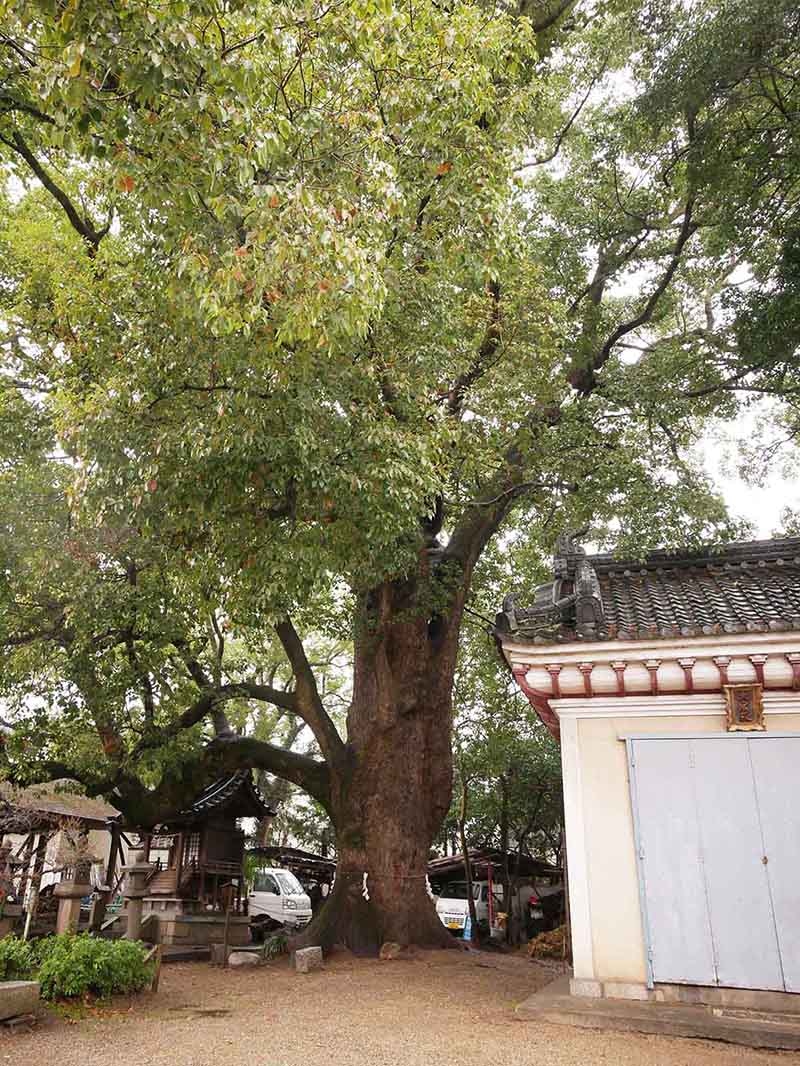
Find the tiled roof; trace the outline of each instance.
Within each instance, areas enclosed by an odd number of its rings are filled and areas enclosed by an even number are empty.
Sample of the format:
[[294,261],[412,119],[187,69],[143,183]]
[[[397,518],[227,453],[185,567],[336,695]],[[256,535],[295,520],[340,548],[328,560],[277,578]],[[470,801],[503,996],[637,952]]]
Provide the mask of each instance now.
[[800,537],[717,546],[700,552],[673,554],[655,551],[642,562],[618,560],[609,555],[588,556],[573,542],[561,541],[554,560],[555,580],[537,588],[533,607],[518,609],[510,596],[497,620],[496,631],[500,639],[547,644],[569,641],[621,639],[634,640],[759,632],[800,630]]
[[230,813],[237,817],[253,817],[258,818],[277,814],[266,803],[254,782],[250,770],[240,770],[229,777],[218,780],[204,790],[185,811],[181,812],[181,817],[196,818],[201,817],[211,812],[231,808]]

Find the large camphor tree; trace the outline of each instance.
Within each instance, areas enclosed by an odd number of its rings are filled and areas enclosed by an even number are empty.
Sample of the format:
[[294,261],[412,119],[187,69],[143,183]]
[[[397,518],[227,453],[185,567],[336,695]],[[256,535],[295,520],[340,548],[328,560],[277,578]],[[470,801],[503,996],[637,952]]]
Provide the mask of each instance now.
[[[202,780],[236,766],[264,769],[298,784],[328,810],[338,836],[336,888],[310,935],[372,952],[384,941],[445,943],[424,884],[429,848],[450,805],[452,686],[463,614],[488,545],[524,560],[560,530],[584,527],[627,548],[725,533],[725,513],[689,454],[708,416],[734,416],[742,390],[797,391],[797,12],[785,1],[681,4],[678,0],[525,0],[520,4],[392,0],[174,3],[34,0],[0,5],[0,151],[8,180],[2,207],[0,438],[4,495],[0,568],[2,681],[17,707],[5,745],[6,772],[19,779],[71,775],[142,822],[162,819]],[[345,729],[326,712],[301,636],[314,631],[353,641],[354,669]],[[272,632],[294,673],[290,692],[224,661],[223,634],[254,648]],[[313,734],[317,755],[290,753],[248,729],[252,700],[297,716]]]

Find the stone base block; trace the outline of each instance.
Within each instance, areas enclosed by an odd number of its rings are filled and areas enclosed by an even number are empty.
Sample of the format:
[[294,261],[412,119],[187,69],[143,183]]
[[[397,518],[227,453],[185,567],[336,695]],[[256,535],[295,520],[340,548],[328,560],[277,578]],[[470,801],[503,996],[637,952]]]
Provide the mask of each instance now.
[[19,916],[14,915],[4,912],[0,920],[0,939],[12,933],[20,921]]
[[660,984],[656,986],[655,997],[658,1002],[669,1004],[683,1004],[766,1012],[777,1012],[800,1013],[800,993],[704,986]]
[[226,964],[227,960],[226,956],[230,954],[230,950],[226,952],[223,944],[219,943],[210,945],[210,960],[212,965],[223,966]]
[[56,924],[56,933],[59,934],[77,931],[80,918],[81,898],[61,897],[59,901]]
[[11,981],[7,982],[0,982],[0,1020],[5,1020],[20,1015],[31,1014],[36,1011],[39,1001],[39,983],[31,981]]
[[[188,915],[169,917],[158,915],[158,942],[167,945],[194,946],[203,946],[223,943],[225,936],[225,917],[217,915]],[[228,944],[231,948],[248,945],[251,940],[248,916],[230,916],[228,931]]]
[[603,993],[606,998],[631,1000],[640,1001],[647,1001],[655,998],[653,992],[643,984],[631,982],[617,981],[608,981],[603,983]]
[[800,994],[794,993],[688,985],[673,985],[661,984],[649,990],[644,983],[614,979],[603,980],[579,978],[572,978],[569,983],[570,994],[575,997],[725,1008],[766,1012],[788,1012],[800,1015]]
[[323,955],[321,947],[309,947],[294,951],[294,962],[296,973],[308,973],[322,968],[323,964]]
[[260,965],[261,960],[257,954],[251,952],[235,951],[229,954],[227,962],[229,967],[236,968],[253,968]]
[[586,998],[596,998],[619,999],[639,1001],[655,1001],[659,998],[656,993],[641,983],[619,980],[602,980],[582,978],[571,978],[570,983],[570,995]]
[[598,998],[603,997],[603,986],[601,982],[593,979],[575,978],[570,979],[570,993],[575,996]]

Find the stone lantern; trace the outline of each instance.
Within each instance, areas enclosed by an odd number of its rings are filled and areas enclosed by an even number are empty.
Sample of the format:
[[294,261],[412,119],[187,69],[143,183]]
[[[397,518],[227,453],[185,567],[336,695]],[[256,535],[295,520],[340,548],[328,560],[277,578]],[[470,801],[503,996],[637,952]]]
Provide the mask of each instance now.
[[90,881],[90,864],[82,861],[65,873],[64,877],[54,888],[54,895],[59,901],[56,929],[56,933],[76,932],[80,916],[80,905],[81,899],[91,894],[92,888]]
[[141,935],[143,900],[148,893],[147,882],[149,874],[153,871],[153,866],[146,861],[146,853],[142,850],[138,850],[131,853],[130,862],[121,868],[125,875],[123,894],[126,902],[127,925],[124,939],[136,940],[140,939]]

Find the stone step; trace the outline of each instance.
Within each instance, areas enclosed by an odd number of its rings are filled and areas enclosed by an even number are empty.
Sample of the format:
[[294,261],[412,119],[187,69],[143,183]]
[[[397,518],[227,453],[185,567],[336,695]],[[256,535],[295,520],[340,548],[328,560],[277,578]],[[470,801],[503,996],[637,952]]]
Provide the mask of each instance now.
[[162,955],[162,964],[176,962],[199,961],[208,961],[211,957],[211,948],[207,945],[196,946],[164,945]]
[[762,1011],[728,1010],[698,1005],[670,1004],[574,996],[563,993],[563,982],[557,982],[554,990],[548,992],[549,986],[526,1000],[516,1008],[519,1018],[592,1029],[643,1033],[720,1041],[744,1046],[782,1050],[800,1050],[800,1021],[785,1013],[778,1017]]

